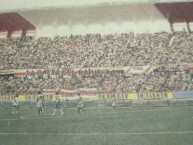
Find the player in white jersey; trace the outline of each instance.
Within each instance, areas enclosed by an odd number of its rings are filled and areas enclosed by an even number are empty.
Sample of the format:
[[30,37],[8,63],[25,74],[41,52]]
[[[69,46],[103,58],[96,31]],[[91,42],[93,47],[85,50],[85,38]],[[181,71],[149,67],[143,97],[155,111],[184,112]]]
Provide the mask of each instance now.
[[43,105],[44,101],[43,103],[44,96],[40,93],[42,92],[39,91],[36,97],[36,100],[38,112],[38,116],[40,116],[40,113],[43,117]]
[[77,106],[78,112],[80,115],[80,110],[82,110],[85,114],[85,111],[83,107],[84,107],[83,100],[83,98],[81,96],[81,92],[79,90],[77,94],[78,96],[78,101]]
[[116,98],[114,96],[112,99],[112,105],[113,109],[116,109]]
[[55,107],[53,115],[54,117],[56,115],[56,111],[59,110],[60,110],[61,114],[62,117],[64,114],[64,113],[61,107],[60,96],[59,92],[56,92],[56,98]]
[[16,113],[17,115],[19,107],[18,93],[15,93],[12,100],[12,107],[13,105],[12,110],[12,114],[15,114]]

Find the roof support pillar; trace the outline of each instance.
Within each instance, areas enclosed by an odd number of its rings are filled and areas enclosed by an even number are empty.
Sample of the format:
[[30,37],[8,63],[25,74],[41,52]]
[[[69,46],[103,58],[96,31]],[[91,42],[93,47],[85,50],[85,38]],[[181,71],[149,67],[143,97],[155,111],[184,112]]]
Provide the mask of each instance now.
[[170,22],[170,28],[172,33],[174,33],[173,23]]
[[12,30],[8,30],[7,37],[10,38],[12,34],[13,31]]
[[186,23],[187,28],[189,35],[191,32],[191,28],[190,30],[189,22],[187,20]]
[[22,29],[22,33],[21,37],[23,38],[26,37],[26,31],[27,33],[26,29]]

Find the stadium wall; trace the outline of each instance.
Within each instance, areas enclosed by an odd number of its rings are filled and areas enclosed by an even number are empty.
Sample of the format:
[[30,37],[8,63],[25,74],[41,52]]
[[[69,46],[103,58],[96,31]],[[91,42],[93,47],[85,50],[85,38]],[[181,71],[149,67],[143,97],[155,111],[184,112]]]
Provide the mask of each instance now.
[[[85,95],[84,94],[83,99],[87,101],[105,100],[111,100],[114,98],[117,100],[158,100],[173,99],[174,97],[172,92],[147,92],[145,93],[105,93],[95,94]],[[34,95],[20,95],[19,97],[19,101],[34,101],[36,100],[36,96]],[[50,94],[45,94],[44,97],[46,101],[54,101],[56,100],[56,96],[52,93]],[[0,96],[0,101],[10,101],[12,100],[12,96],[10,95],[3,95],[5,96]],[[76,100],[77,98],[77,96],[66,97],[62,96],[61,95],[61,100],[65,101]]]
[[[154,100],[154,101],[173,100],[193,100],[193,91],[186,91],[182,92],[150,92],[132,93],[110,93],[110,92],[95,94],[97,93],[84,96],[83,97],[84,100],[87,101],[100,101],[111,100],[114,98],[116,98],[116,100],[125,100],[142,101],[146,101],[150,100],[150,101]],[[36,100],[36,95],[20,95],[19,97],[19,101],[22,102],[35,102]],[[48,93],[44,95],[44,97],[45,101],[52,102],[56,100],[56,96],[52,93],[50,94]],[[13,95],[1,95],[0,98],[0,102],[5,102],[3,101],[11,102],[12,100]],[[61,95],[61,100],[64,102],[69,101],[73,101],[77,100],[77,96],[66,97],[62,96]]]
[[[116,100],[116,106],[119,107],[130,107],[134,106],[139,107],[147,107],[147,106],[152,107],[156,107],[177,106],[192,106],[193,104],[193,91],[188,91],[186,92],[157,92],[151,93],[153,92],[139,93],[118,93],[112,94],[114,93],[109,93],[99,94],[94,96],[88,97],[84,100],[84,105],[86,108],[93,107],[112,107],[112,100],[115,96]],[[36,96],[34,95],[21,95],[19,96],[20,106],[22,108],[32,108],[36,105],[35,100],[36,102]],[[6,108],[8,109],[12,107],[12,103],[11,102],[12,98],[11,94],[6,96],[0,96],[0,109]],[[72,100],[68,98],[68,99],[61,97],[62,101],[62,106],[66,108],[72,108],[76,107],[77,103],[77,99],[73,98]],[[44,98],[45,98],[45,107],[48,108],[53,108],[54,106],[54,101],[56,100],[56,96],[52,94],[46,94]]]

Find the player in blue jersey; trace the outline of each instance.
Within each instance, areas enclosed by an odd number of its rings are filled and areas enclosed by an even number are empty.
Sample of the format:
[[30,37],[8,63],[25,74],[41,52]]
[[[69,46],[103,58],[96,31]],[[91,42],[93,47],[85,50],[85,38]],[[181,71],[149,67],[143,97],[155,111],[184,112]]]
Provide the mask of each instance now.
[[59,110],[60,110],[61,116],[65,115],[64,114],[64,113],[61,107],[61,103],[60,98],[61,97],[59,93],[60,92],[56,92],[56,98],[55,107],[53,115],[54,117],[56,115],[56,111]]

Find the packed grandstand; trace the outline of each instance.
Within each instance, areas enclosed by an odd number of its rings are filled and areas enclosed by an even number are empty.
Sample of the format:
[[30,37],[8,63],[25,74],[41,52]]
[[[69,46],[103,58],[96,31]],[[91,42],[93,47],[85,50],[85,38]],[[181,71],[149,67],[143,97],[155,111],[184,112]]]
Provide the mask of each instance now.
[[65,0],[0,0],[0,145],[102,145],[193,145],[193,140],[193,32],[193,0]]
[[[106,34],[100,31],[87,34],[69,34],[65,36],[65,32],[61,33],[64,35],[38,36],[34,33],[33,35],[28,35],[28,30],[23,28],[29,28],[29,30],[38,31],[33,23],[40,26],[40,21],[37,22],[37,12],[33,9],[31,13],[28,10],[17,13],[4,13],[0,14],[0,23],[2,35],[6,35],[7,38],[1,38],[0,43],[0,82],[0,95],[10,95],[17,91],[21,95],[32,95],[37,93],[37,91],[42,90],[48,94],[60,90],[65,96],[65,92],[72,92],[77,89],[88,90],[94,90],[95,93],[136,93],[159,92],[189,91],[193,90],[193,47],[192,49],[193,36],[191,32],[190,23],[193,17],[190,13],[193,2],[183,3],[165,3],[145,4],[145,6],[150,5],[156,7],[160,11],[158,15],[163,15],[161,18],[168,22],[171,29],[170,31],[165,31],[160,27],[157,32],[144,32],[138,33],[124,30],[119,33],[114,32]],[[178,31],[174,31],[174,24],[182,21],[186,22],[185,29]],[[102,5],[95,8],[97,13],[101,7],[106,7],[111,12],[110,6]],[[141,5],[137,7],[138,4],[126,4],[130,7],[135,7],[138,11]],[[22,33],[18,36],[14,36],[15,32],[10,30],[16,30],[19,25],[21,29],[15,34]],[[183,10],[183,15],[176,12],[175,8]],[[151,20],[147,17],[144,21],[152,21],[156,16],[152,15]],[[120,13],[121,6],[118,5],[116,9]],[[133,16],[144,22],[137,14]],[[17,16],[19,21],[15,20],[13,16]],[[88,22],[93,20],[88,16]],[[39,17],[44,20],[42,25],[46,23],[44,18]],[[61,14],[64,10],[58,9]],[[54,14],[56,14],[57,9],[54,9]],[[63,23],[59,18],[58,22]],[[185,5],[189,8],[184,9]],[[120,16],[118,13],[115,18]],[[122,17],[120,21],[126,18]],[[127,8],[125,5],[121,7]],[[139,11],[139,15],[143,13]],[[136,20],[132,16],[132,20]],[[70,21],[75,23],[73,20]]]

